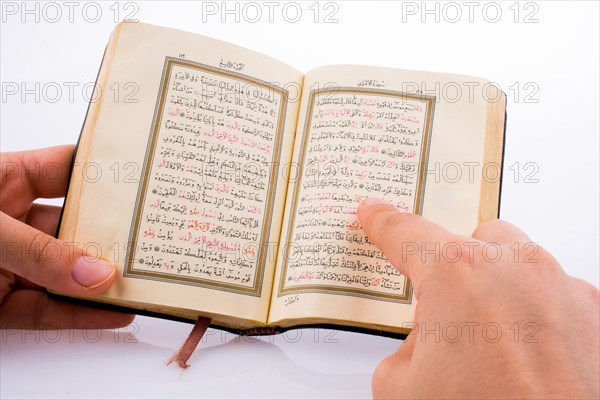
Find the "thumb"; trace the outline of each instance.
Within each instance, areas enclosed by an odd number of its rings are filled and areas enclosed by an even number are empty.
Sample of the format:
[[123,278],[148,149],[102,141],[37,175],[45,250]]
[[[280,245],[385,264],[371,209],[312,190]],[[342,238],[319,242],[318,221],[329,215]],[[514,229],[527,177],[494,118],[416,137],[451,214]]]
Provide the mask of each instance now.
[[67,294],[76,295],[87,295],[100,293],[110,288],[116,277],[116,270],[113,264],[87,255],[82,249],[73,245],[59,240],[5,214],[0,211],[0,231],[1,267],[29,281],[46,288]]

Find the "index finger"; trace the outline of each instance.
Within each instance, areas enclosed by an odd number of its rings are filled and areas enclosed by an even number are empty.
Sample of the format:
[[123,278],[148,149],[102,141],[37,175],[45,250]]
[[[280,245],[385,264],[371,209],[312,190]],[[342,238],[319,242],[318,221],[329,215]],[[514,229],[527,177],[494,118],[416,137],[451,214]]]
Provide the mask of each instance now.
[[422,269],[436,259],[440,246],[455,239],[455,235],[441,227],[415,214],[399,212],[396,208],[380,199],[369,198],[362,202],[358,209],[358,217],[363,229],[369,238],[385,255],[393,266],[401,273],[406,276],[417,286]]
[[[37,198],[55,198],[64,197],[69,179],[74,148],[73,144],[19,152],[2,153],[0,180],[4,193],[11,193],[12,198],[21,198],[28,197],[31,201]],[[3,203],[7,199],[2,196]]]

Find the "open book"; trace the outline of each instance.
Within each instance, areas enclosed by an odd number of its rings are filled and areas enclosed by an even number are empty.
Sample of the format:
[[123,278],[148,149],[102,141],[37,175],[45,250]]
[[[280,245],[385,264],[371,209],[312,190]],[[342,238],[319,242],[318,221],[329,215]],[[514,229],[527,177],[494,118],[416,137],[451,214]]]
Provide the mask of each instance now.
[[478,223],[498,216],[505,117],[505,95],[487,80],[464,76],[349,65],[320,67],[304,74],[281,62],[237,46],[195,34],[133,22],[119,23],[108,44],[78,145],[58,236],[117,264],[122,276],[108,292],[91,300],[184,319],[211,318],[214,326],[242,333],[275,332],[299,326],[333,325],[340,328],[392,335],[406,334],[416,306],[409,280],[399,274],[363,233],[355,211],[365,197],[382,197],[403,211],[420,214],[454,232],[469,235]]

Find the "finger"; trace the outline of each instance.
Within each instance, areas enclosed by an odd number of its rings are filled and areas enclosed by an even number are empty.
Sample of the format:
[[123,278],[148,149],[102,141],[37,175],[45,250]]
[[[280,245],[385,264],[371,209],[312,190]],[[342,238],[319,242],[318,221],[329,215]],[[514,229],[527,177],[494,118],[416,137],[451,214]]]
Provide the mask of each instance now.
[[[26,196],[31,201],[37,198],[57,198],[65,195],[70,173],[74,146],[67,145],[29,151],[6,153],[2,154],[0,181],[4,195],[0,197],[0,210],[6,212],[15,196],[21,199]],[[7,197],[10,193],[11,198]]]
[[1,267],[7,270],[43,287],[73,295],[87,295],[100,293],[108,289],[116,277],[116,268],[110,263],[96,259],[84,253],[82,249],[61,241],[34,228],[12,218],[0,211],[0,247],[2,251]]
[[50,298],[46,293],[34,290],[18,290],[8,295],[0,306],[0,329],[112,329],[129,325],[134,319],[133,315],[98,309],[91,308]]
[[43,204],[33,203],[26,219],[26,223],[36,229],[53,236],[56,234],[58,224],[62,208],[61,207]]
[[486,222],[478,226],[474,231],[471,236],[475,239],[488,243],[497,243],[500,245],[511,245],[516,242],[523,243],[530,243],[531,239],[521,230],[517,227],[505,221],[497,219]]
[[72,145],[65,145],[35,150],[26,151],[23,158],[26,165],[34,165],[36,173],[30,175],[28,181],[35,198],[59,198],[65,195],[69,180],[72,163],[72,159],[75,147]]
[[360,223],[368,237],[386,256],[392,265],[411,280],[416,289],[418,285],[418,275],[423,266],[435,261],[436,257],[431,254],[436,249],[453,240],[454,235],[436,224],[432,223],[417,215],[409,213],[401,213],[394,207],[379,199],[368,198],[359,206],[358,213]]

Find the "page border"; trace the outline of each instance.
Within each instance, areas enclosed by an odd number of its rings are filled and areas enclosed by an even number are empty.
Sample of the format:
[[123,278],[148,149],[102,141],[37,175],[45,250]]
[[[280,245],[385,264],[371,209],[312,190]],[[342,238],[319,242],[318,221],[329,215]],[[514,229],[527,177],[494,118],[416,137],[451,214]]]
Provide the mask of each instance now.
[[[420,169],[417,185],[417,191],[413,210],[415,214],[421,215],[423,206],[427,166],[431,138],[436,97],[431,95],[419,94],[411,94],[395,90],[348,87],[337,87],[311,90],[309,94],[308,105],[303,130],[302,143],[300,151],[299,170],[303,171],[313,107],[315,102],[316,95],[330,92],[334,93],[367,94],[383,96],[390,96],[422,101],[427,104],[426,117],[422,139],[421,154],[419,165]],[[409,279],[405,279],[403,295],[377,294],[364,289],[348,288],[318,284],[296,286],[292,288],[285,288],[285,277],[287,273],[288,259],[284,254],[278,288],[277,298],[294,293],[322,293],[342,295],[410,304],[412,300],[412,286]],[[286,239],[293,237],[293,229],[301,182],[303,178],[302,173],[299,180],[295,184],[288,222]]]
[[[264,81],[249,76],[200,63],[174,57],[166,56],[151,131],[144,160],[143,170],[132,221],[127,249],[123,276],[127,277],[162,281],[171,283],[192,285],[227,292],[231,292],[258,297],[262,297],[262,289],[268,249],[268,237],[271,230],[272,218],[272,211],[277,184],[277,170],[280,160],[289,92],[287,90]],[[274,148],[269,178],[269,189],[266,196],[265,210],[261,232],[259,255],[256,268],[253,287],[217,282],[202,278],[178,277],[168,274],[157,272],[134,270],[132,265],[135,259],[136,242],[145,199],[151,166],[153,161],[155,148],[172,70],[174,65],[194,69],[239,80],[265,88],[281,95],[281,99],[275,138]]]

